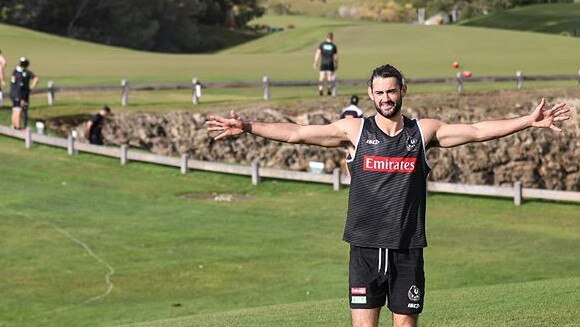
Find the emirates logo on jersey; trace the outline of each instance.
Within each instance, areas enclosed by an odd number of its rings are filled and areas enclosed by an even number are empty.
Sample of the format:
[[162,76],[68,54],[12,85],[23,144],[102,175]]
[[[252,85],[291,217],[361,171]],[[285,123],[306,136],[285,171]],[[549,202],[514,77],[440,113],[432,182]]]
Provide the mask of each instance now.
[[364,155],[363,160],[363,170],[368,172],[405,173],[412,173],[415,171],[417,158],[393,157],[371,156]]

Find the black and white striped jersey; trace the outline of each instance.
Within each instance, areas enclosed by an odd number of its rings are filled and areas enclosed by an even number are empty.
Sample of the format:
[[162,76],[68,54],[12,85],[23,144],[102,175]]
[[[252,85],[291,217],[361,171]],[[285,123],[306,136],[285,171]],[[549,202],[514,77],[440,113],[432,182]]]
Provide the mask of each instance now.
[[431,168],[426,157],[424,141],[418,121],[404,117],[404,127],[396,136],[392,137],[384,133],[377,125],[374,116],[364,118],[354,156],[347,161],[351,179],[348,210],[343,240],[353,245],[364,247],[399,249],[422,248],[427,246],[425,230],[426,191],[427,178]]

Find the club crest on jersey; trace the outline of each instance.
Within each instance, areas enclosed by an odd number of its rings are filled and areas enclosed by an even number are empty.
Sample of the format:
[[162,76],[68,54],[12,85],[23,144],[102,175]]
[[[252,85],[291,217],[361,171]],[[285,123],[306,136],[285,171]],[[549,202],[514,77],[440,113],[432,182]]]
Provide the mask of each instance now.
[[407,151],[412,151],[415,149],[418,144],[418,140],[415,138],[407,137],[406,142],[406,147]]

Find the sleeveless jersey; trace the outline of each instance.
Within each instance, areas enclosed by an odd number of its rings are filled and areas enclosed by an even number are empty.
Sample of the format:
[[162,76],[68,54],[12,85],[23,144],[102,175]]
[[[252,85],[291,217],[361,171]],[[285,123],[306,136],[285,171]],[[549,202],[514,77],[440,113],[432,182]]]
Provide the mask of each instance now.
[[348,210],[343,239],[353,245],[364,247],[399,249],[422,248],[427,246],[425,230],[426,191],[427,178],[431,168],[427,161],[422,133],[417,121],[404,117],[404,127],[394,138],[384,133],[377,125],[374,115],[364,119],[353,159],[349,157],[348,166],[351,177]]

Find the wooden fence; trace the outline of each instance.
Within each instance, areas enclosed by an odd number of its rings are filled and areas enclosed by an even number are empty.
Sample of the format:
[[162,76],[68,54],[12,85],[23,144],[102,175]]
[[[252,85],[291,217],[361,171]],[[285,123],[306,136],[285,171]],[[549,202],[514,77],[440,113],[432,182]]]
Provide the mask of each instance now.
[[[199,104],[202,93],[202,89],[211,88],[263,88],[263,99],[267,101],[271,99],[271,89],[274,87],[285,87],[314,86],[318,85],[318,81],[314,80],[308,81],[278,81],[272,80],[267,76],[263,76],[261,82],[211,82],[205,83],[196,77],[192,78],[192,83],[151,84],[147,85],[130,85],[128,80],[123,79],[119,86],[108,85],[102,86],[92,86],[58,87],[54,81],[49,81],[46,88],[37,88],[34,93],[47,93],[48,104],[52,106],[55,102],[57,92],[102,91],[120,91],[121,95],[121,106],[125,107],[128,103],[130,90],[140,91],[151,90],[172,90],[187,89],[192,91],[192,104]],[[510,76],[477,76],[465,77],[463,72],[457,72],[456,76],[452,77],[428,78],[414,78],[406,79],[406,82],[412,84],[433,84],[442,83],[451,84],[456,83],[458,94],[462,94],[466,83],[479,82],[514,82],[515,88],[520,89],[523,87],[524,81],[545,81],[568,80],[577,80],[580,86],[580,68],[576,74],[544,75],[526,75],[520,70],[516,71],[514,75]],[[337,81],[337,84],[343,86],[359,86],[366,87],[367,80],[359,79],[342,79]]]
[[[260,167],[256,161],[251,166],[228,164],[203,161],[189,159],[186,154],[179,157],[172,157],[152,154],[144,151],[131,149],[125,144],[119,147],[101,146],[78,142],[71,134],[67,139],[34,133],[28,128],[24,130],[16,130],[9,127],[0,125],[0,134],[24,140],[25,148],[30,149],[36,143],[67,149],[68,155],[76,155],[79,151],[117,158],[124,165],[131,161],[145,162],[180,168],[181,174],[186,174],[190,169],[197,170],[251,176],[252,185],[259,185],[261,178],[270,178],[310,182],[332,184],[335,191],[339,190],[342,185],[350,185],[350,179],[343,176],[337,167],[332,174],[321,174]],[[521,205],[524,198],[531,198],[558,201],[580,202],[580,192],[561,191],[523,188],[521,182],[516,182],[513,187],[505,187],[428,182],[427,191],[437,192],[513,198],[515,205]]]

